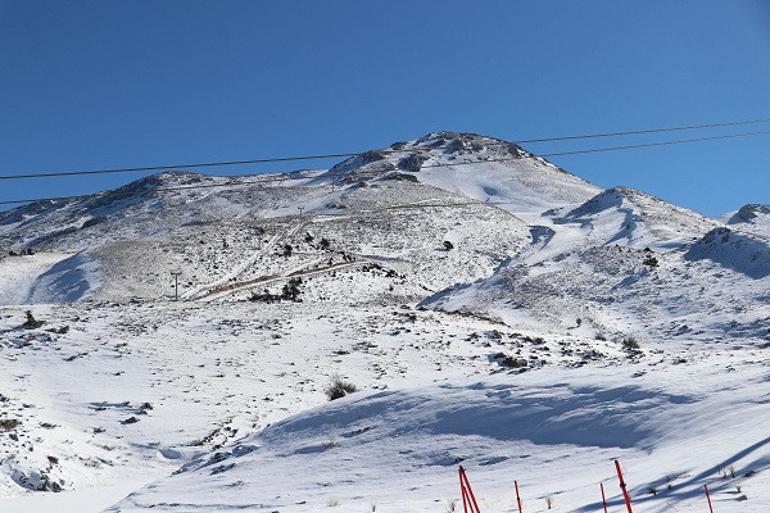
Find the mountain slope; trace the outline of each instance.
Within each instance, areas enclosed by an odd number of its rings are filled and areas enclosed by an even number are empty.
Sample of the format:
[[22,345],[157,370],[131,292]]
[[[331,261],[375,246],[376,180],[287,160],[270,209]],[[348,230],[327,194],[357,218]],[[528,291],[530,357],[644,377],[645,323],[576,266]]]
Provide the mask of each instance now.
[[499,267],[492,276],[437,293],[421,303],[425,307],[486,316],[514,325],[549,325],[553,331],[581,331],[587,336],[622,338],[631,334],[638,338],[694,337],[703,340],[739,339],[764,344],[770,332],[770,319],[765,290],[768,286],[770,243],[762,237],[732,233],[717,222],[644,193],[625,188],[613,188],[602,192],[577,207],[556,209],[544,213],[539,220],[551,223],[531,228],[532,243]]
[[[461,462],[467,469],[482,511],[513,511],[512,479],[519,479],[526,509],[545,512],[547,497],[562,511],[600,511],[599,482],[604,482],[612,510],[623,508],[612,460],[618,458],[623,462],[635,512],[700,511],[704,508],[703,484],[708,482],[719,512],[744,512],[746,498],[758,510],[770,504],[762,489],[768,485],[767,435],[754,420],[769,414],[767,401],[758,400],[754,393],[763,386],[764,366],[728,359],[699,358],[695,363],[677,366],[642,366],[634,372],[607,368],[538,371],[517,376],[447,383],[431,387],[364,394],[343,399],[287,419],[224,450],[199,457],[174,476],[136,492],[108,510],[112,513],[189,510],[205,512],[251,509],[297,512],[334,508],[344,511],[432,511],[461,508],[456,473]],[[744,368],[740,377],[724,368],[727,363]],[[733,468],[734,478],[721,478],[718,468]],[[725,431],[744,424],[745,428],[726,438]]]
[[343,181],[350,181],[363,177],[391,172],[411,174],[418,181],[486,203],[492,203],[516,214],[537,214],[552,208],[582,202],[602,190],[514,144],[499,139],[473,134],[441,131],[432,133],[413,141],[393,144],[385,150],[373,151],[346,160],[329,170],[325,177]]
[[676,248],[701,236],[718,224],[697,213],[676,206],[642,192],[627,188],[615,187],[604,191],[578,207],[556,217],[555,222],[562,224],[575,224],[590,229],[585,238],[599,244],[619,244],[642,248],[649,247],[662,250]]
[[146,177],[114,190],[85,196],[77,199],[38,202],[0,214],[0,245],[9,249],[28,248],[45,250],[53,248],[75,252],[100,246],[109,242],[163,236],[191,223],[202,223],[227,219],[254,218],[264,210],[270,211],[305,194],[312,195],[319,191],[294,186],[307,182],[306,174],[312,176],[312,172],[283,175],[281,182],[271,181],[276,176],[256,177],[217,177],[191,173],[169,172]]
[[770,237],[770,205],[756,204],[748,204],[733,212],[726,214],[720,218],[724,223],[731,227],[767,237]]
[[[192,173],[160,173],[111,191],[78,199],[42,202],[0,214],[0,247],[69,254],[72,259],[27,278],[26,294],[0,289],[0,302],[64,302],[87,298],[124,300],[168,296],[170,272],[183,269],[182,295],[189,298],[243,298],[264,283],[275,285],[299,272],[327,276],[351,256],[362,265],[369,261],[407,276],[402,295],[416,296],[489,274],[502,260],[516,253],[528,238],[525,221],[505,210],[538,215],[546,206],[563,205],[590,197],[598,189],[515,146],[489,137],[441,132],[344,161],[325,173],[306,171],[260,177],[212,177]],[[23,264],[0,261],[0,266],[31,265],[27,254],[15,258]],[[302,249],[297,255],[280,255],[286,245]],[[322,238],[335,243],[319,252],[317,244]],[[316,294],[339,294],[326,285]],[[447,251],[443,247],[445,239],[455,249]]]
[[[768,394],[764,352],[770,342],[770,241],[736,223],[726,225],[624,186],[601,190],[511,143],[475,134],[439,132],[347,159],[331,169],[235,178],[166,172],[117,189],[72,200],[38,203],[0,214],[0,305],[0,340],[0,498],[1,511],[91,512],[117,501],[111,511],[319,511],[453,511],[457,511],[456,464],[466,464],[485,511],[511,511],[511,479],[523,482],[527,511],[547,511],[546,499],[564,511],[598,511],[597,485],[612,478],[612,458],[622,457],[638,512],[699,511],[703,482],[711,485],[721,513],[743,512],[746,499],[757,511],[766,506],[766,435],[761,432]],[[328,404],[325,389],[337,374],[360,389],[356,395]],[[102,492],[98,502],[84,500],[92,485]],[[173,273],[179,273],[179,301],[169,301],[175,294]],[[613,491],[611,508],[622,506]],[[54,493],[54,506],[41,506]]]

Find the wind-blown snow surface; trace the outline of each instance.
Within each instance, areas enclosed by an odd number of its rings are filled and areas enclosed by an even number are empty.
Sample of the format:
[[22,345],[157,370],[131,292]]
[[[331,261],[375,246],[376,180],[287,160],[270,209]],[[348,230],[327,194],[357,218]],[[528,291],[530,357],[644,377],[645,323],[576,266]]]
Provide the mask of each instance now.
[[597,368],[542,370],[527,374],[448,383],[424,388],[361,394],[289,418],[223,450],[192,461],[171,478],[133,494],[108,511],[124,513],[146,511],[317,511],[335,507],[341,511],[444,511],[460,500],[455,474],[461,461],[469,473],[483,511],[513,511],[512,479],[520,480],[527,511],[545,511],[548,496],[561,511],[594,511],[600,508],[598,484],[605,481],[613,509],[622,508],[611,460],[622,459],[636,512],[704,511],[703,485],[709,483],[718,512],[761,511],[770,505],[764,490],[770,482],[767,432],[761,420],[770,415],[767,391],[768,367],[763,361],[737,359],[723,352],[718,359],[694,353],[691,362],[674,365],[664,360],[626,369]]
[[[235,178],[171,172],[144,178],[119,189],[72,200],[37,203],[0,214],[0,308],[0,497],[0,511],[95,511],[117,503],[110,511],[420,511],[446,511],[457,498],[456,464],[466,464],[485,511],[512,511],[511,480],[523,482],[527,511],[544,511],[547,497],[562,511],[595,511],[600,479],[613,491],[611,458],[622,457],[639,511],[702,511],[701,484],[712,486],[719,511],[763,510],[768,505],[764,419],[769,391],[765,359],[770,337],[770,249],[760,206],[749,206],[723,220],[712,220],[639,191],[621,187],[602,190],[511,143],[478,135],[438,132],[345,160],[330,170]],[[356,395],[328,404],[323,390],[337,373],[362,389]],[[172,272],[180,271],[180,302],[173,302]],[[24,323],[27,308],[44,324]]]

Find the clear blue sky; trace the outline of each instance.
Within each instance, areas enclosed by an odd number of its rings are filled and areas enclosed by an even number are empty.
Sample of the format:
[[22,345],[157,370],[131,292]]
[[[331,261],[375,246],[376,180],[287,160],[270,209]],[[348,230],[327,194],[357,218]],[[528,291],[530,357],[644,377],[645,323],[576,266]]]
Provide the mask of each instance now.
[[[277,156],[289,154],[362,150],[420,136],[436,129],[471,131],[508,139],[766,117],[770,117],[770,3],[766,0],[526,0],[485,0],[183,1],[52,1],[0,0],[0,174]],[[770,135],[662,149],[557,158],[556,163],[602,186],[622,184],[647,191],[713,216],[749,202],[770,202]],[[120,185],[142,175],[0,182],[0,199],[81,193]],[[578,143],[533,145],[528,148],[541,153],[630,140],[607,140]]]

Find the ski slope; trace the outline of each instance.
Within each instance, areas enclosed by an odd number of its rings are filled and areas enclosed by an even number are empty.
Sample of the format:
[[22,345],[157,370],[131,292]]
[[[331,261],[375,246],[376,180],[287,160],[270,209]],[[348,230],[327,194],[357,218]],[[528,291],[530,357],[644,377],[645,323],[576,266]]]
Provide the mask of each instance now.
[[611,509],[623,509],[612,461],[621,459],[636,512],[703,511],[706,507],[702,485],[709,484],[717,512],[761,511],[768,507],[768,435],[759,420],[770,415],[768,402],[756,392],[766,390],[767,365],[722,351],[718,358],[695,351],[682,364],[649,360],[620,370],[610,367],[541,370],[519,375],[446,382],[426,387],[357,394],[286,419],[223,450],[197,458],[168,479],[134,493],[107,511],[124,513],[150,511],[214,511],[232,510],[429,512],[461,507],[456,472],[460,462],[467,468],[482,511],[514,511],[512,480],[520,480],[526,511],[547,511],[547,497],[562,511],[594,511],[601,508],[598,483],[606,483]]
[[[621,459],[637,512],[704,512],[703,484],[709,484],[718,513],[764,511],[770,502],[767,473],[768,349],[770,342],[770,249],[764,205],[749,205],[719,219],[710,219],[640,191],[620,186],[602,190],[512,143],[486,136],[442,131],[346,159],[330,169],[246,177],[219,177],[190,173],[163,173],[83,198],[32,204],[0,214],[0,512],[129,512],[460,511],[457,465],[465,465],[483,511],[514,511],[512,481],[521,482],[526,511],[599,512],[598,484],[605,483],[613,511],[622,509],[611,461]],[[324,390],[337,375],[358,387],[358,392],[329,403]],[[173,273],[179,273],[180,302],[175,302]]]

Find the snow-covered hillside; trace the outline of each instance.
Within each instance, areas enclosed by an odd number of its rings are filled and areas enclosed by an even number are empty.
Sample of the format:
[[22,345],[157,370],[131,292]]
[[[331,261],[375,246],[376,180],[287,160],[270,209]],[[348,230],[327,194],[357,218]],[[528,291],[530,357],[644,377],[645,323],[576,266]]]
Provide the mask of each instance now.
[[728,225],[732,227],[750,232],[770,238],[770,205],[754,204],[749,204],[742,207],[738,210],[724,215],[720,219]]
[[[770,243],[766,208],[753,204],[718,221],[623,186],[602,190],[510,142],[472,134],[438,132],[350,158],[329,169],[244,177],[220,177],[174,172],[145,177],[121,188],[76,199],[40,202],[0,214],[0,321],[0,511],[124,512],[151,511],[459,511],[456,470],[463,462],[486,511],[513,511],[511,480],[522,482],[527,512],[545,511],[547,499],[561,511],[595,511],[599,481],[612,488],[612,458],[623,460],[639,512],[702,511],[701,485],[710,484],[720,513],[768,507],[766,434],[761,431],[769,393],[765,353],[770,345]],[[358,387],[359,392],[329,404],[324,391],[337,376]],[[613,509],[620,507],[616,486],[611,491]]]
[[698,238],[706,231],[716,226],[716,223],[699,214],[670,204],[662,200],[639,191],[621,187],[615,187],[602,192],[576,208],[556,217],[556,222],[566,225],[578,225],[586,231],[583,240],[604,245],[618,244],[641,248],[648,247],[661,250],[675,249]]
[[347,181],[362,177],[401,172],[414,174],[415,180],[486,203],[495,203],[514,213],[529,213],[538,214],[548,209],[582,202],[599,192],[599,188],[528,152],[516,145],[502,140],[478,135],[442,131],[431,133],[415,141],[395,143],[385,150],[373,151],[346,160],[331,169],[325,176]]
[[422,388],[361,394],[289,418],[223,450],[195,459],[173,477],[130,495],[108,511],[126,513],[185,510],[212,512],[234,509],[296,512],[321,510],[402,512],[461,511],[461,501],[456,479],[457,465],[463,463],[469,474],[482,511],[515,511],[512,480],[519,479],[526,511],[546,512],[549,499],[558,511],[601,511],[599,483],[604,482],[612,510],[624,509],[612,462],[621,459],[636,512],[707,511],[702,485],[709,484],[717,512],[762,511],[770,505],[764,490],[770,483],[767,433],[757,421],[770,415],[770,406],[754,392],[765,387],[767,365],[721,353],[717,359],[695,351],[677,364],[667,359],[622,369],[607,367],[537,371],[523,375],[456,381]]

